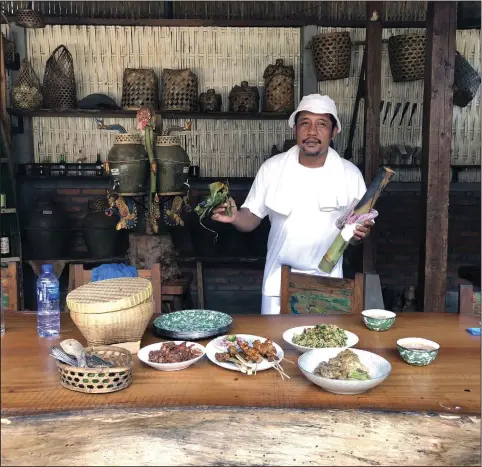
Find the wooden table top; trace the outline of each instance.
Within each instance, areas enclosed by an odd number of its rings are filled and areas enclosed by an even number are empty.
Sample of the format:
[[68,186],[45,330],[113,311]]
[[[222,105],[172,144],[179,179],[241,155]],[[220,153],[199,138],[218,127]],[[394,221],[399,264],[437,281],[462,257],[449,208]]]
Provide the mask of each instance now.
[[[75,338],[85,344],[85,340],[67,314],[62,314],[60,338],[46,339],[38,337],[36,331],[36,314],[6,313],[6,333],[1,339],[1,415],[30,415],[42,413],[69,412],[87,409],[189,407],[211,406],[224,407],[264,407],[284,409],[363,409],[480,415],[480,338],[468,334],[466,328],[480,325],[477,317],[444,313],[399,313],[393,327],[388,332],[372,332],[364,326],[359,316],[234,315],[230,333],[247,333],[271,338],[285,350],[285,357],[295,364],[283,363],[283,367],[291,379],[283,381],[275,370],[268,370],[249,376],[217,366],[205,358],[185,370],[174,372],[161,372],[143,364],[134,356],[134,382],[126,389],[110,394],[84,394],[62,388],[54,359],[48,355],[50,347],[67,338]],[[369,350],[384,357],[392,364],[392,373],[381,385],[363,394],[343,396],[326,392],[306,379],[296,365],[299,354],[282,340],[284,330],[297,326],[318,323],[333,323],[358,335],[359,341],[355,348]],[[404,362],[398,354],[395,341],[402,337],[423,337],[438,342],[441,348],[436,360],[428,367],[414,367]],[[142,341],[142,346],[164,340],[153,335],[150,325]],[[199,342],[205,345],[209,340]]]

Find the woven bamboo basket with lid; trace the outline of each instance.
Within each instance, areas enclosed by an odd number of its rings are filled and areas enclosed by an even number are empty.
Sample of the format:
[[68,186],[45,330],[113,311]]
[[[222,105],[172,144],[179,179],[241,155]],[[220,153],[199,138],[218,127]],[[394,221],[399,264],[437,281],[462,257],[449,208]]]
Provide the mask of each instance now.
[[70,292],[66,300],[72,319],[87,341],[89,346],[117,344],[128,347],[132,352],[140,347],[140,342],[153,313],[154,307],[151,281],[141,278],[117,278],[88,283]]

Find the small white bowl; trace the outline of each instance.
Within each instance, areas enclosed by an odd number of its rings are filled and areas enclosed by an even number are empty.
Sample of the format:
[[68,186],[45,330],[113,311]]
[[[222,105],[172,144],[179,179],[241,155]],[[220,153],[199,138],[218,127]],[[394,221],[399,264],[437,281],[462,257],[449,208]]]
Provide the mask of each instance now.
[[202,358],[205,355],[206,351],[205,347],[200,344],[194,342],[182,341],[168,341],[173,342],[178,345],[184,342],[190,347],[193,346],[193,347],[202,351],[202,354],[192,359],[185,361],[177,363],[157,363],[149,361],[149,352],[155,350],[159,350],[162,346],[169,342],[160,342],[153,344],[147,346],[140,349],[137,354],[138,358],[144,363],[158,370],[163,371],[176,371],[184,369],[192,365]]
[[[305,353],[316,348],[307,347],[295,344],[292,340],[294,335],[300,334],[306,329],[310,329],[315,327],[314,325],[312,326],[302,326],[293,328],[286,330],[283,334],[283,339],[294,348],[299,351]],[[344,330],[347,337],[347,344],[342,348],[347,348],[355,346],[358,343],[359,339],[357,335],[349,331]]]
[[310,381],[331,393],[351,395],[365,392],[379,385],[388,377],[391,372],[391,365],[386,359],[376,354],[367,351],[356,349],[349,349],[358,355],[360,362],[368,368],[371,380],[338,380],[326,378],[313,373],[321,362],[325,362],[334,357],[345,348],[325,348],[323,349],[315,349],[300,356],[298,360],[298,366],[302,372]]
[[394,312],[382,309],[371,309],[362,311],[362,319],[366,327],[371,330],[376,331],[386,331],[390,329],[394,323],[396,318],[396,314]]

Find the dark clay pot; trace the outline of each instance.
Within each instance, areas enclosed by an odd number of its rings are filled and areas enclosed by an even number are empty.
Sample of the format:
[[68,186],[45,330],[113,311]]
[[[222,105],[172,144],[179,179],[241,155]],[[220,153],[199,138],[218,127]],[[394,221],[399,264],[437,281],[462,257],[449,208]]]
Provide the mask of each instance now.
[[126,253],[126,230],[116,230],[116,225],[118,221],[118,217],[114,216],[108,216],[102,211],[90,212],[85,216],[83,223],[83,234],[86,245],[93,258],[104,258],[120,256]]

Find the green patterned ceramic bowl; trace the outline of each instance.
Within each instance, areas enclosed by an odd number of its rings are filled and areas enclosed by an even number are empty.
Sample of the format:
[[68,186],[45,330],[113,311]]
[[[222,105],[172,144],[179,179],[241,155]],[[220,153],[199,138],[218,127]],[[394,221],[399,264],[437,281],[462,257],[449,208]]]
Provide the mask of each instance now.
[[180,340],[201,339],[226,333],[232,324],[232,317],[226,313],[210,310],[195,309],[191,310],[185,310],[171,313],[163,314],[156,318],[153,323],[155,335],[174,338]]
[[368,329],[375,331],[386,331],[391,328],[395,321],[396,314],[390,311],[381,309],[371,309],[369,310],[364,310],[362,313],[362,318],[365,325]]
[[439,351],[440,345],[433,341],[421,338],[408,337],[397,340],[397,347],[402,358],[409,364],[417,366],[425,366],[433,362]]

